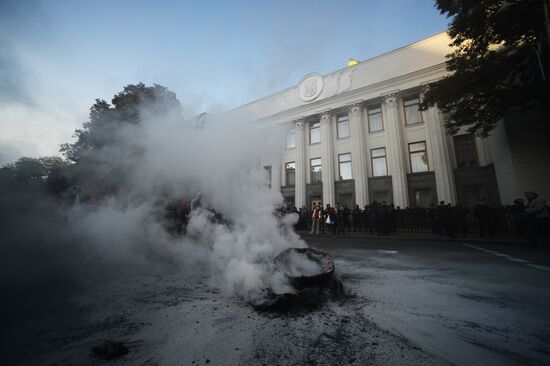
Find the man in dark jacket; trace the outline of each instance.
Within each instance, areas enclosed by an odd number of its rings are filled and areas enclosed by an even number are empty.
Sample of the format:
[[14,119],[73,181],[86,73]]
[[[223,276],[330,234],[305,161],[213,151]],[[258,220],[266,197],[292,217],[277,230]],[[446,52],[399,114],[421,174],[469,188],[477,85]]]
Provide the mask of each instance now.
[[487,230],[490,236],[490,237],[494,237],[494,233],[493,233],[491,220],[492,216],[491,208],[487,204],[484,199],[485,198],[480,198],[475,208],[474,214],[478,221],[480,233],[480,236],[483,237],[485,236],[485,231]]
[[362,222],[362,212],[359,206],[357,204],[352,212],[353,230],[355,232],[356,232],[361,230]]
[[335,235],[336,237],[336,212],[334,208],[329,205],[331,204],[327,204],[326,206],[327,224],[327,232],[330,229],[334,237]]

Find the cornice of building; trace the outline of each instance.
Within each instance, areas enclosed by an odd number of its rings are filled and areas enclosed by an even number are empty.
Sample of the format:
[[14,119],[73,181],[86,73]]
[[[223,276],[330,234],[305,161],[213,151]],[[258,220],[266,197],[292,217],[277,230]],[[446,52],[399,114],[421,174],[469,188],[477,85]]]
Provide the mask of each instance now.
[[[442,37],[450,39],[446,31],[436,34],[398,48],[381,54],[370,58],[360,62],[355,65],[338,69],[321,76],[324,79],[330,78],[349,70],[353,73],[354,71],[365,67],[374,62],[386,57],[389,57],[393,55],[407,50],[413,48],[421,46],[423,44],[428,43]],[[277,96],[286,94],[291,92],[299,86],[299,82],[298,84],[291,86],[280,91],[255,100],[251,101],[231,110],[236,111],[245,109],[248,107],[276,98]],[[359,90],[365,88],[363,87],[356,89]],[[316,102],[311,102],[312,104]]]
[[406,91],[406,89],[418,88],[443,77],[448,73],[444,62],[429,67],[396,77],[338,94],[332,97],[315,101],[308,104],[299,106],[271,115],[260,118],[258,122],[281,123],[285,123],[301,117],[320,114],[324,111],[337,109],[349,105],[351,102],[356,103],[359,101],[364,102],[378,98],[387,93],[397,90]]

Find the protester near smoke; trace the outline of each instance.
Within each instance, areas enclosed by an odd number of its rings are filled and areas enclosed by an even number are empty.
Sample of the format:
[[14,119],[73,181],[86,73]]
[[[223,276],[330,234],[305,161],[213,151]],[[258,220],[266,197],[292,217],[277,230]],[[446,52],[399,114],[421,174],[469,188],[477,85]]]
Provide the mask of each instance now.
[[320,223],[320,227],[323,235],[324,233],[325,235],[325,230],[326,228],[328,232],[327,222],[326,224],[327,216],[327,212],[325,208],[324,209],[322,205],[319,205],[319,207],[321,211]]
[[322,211],[320,207],[321,206],[315,205],[312,211],[312,225],[310,233],[311,234],[319,235],[319,226],[322,215]]
[[326,231],[330,230],[331,231],[333,236],[336,236],[336,212],[334,208],[330,206],[327,202],[326,207],[326,217],[327,215],[326,221],[325,221],[328,226]]
[[401,210],[400,206],[394,207],[396,206],[392,203],[389,207],[389,220],[390,218],[389,226],[390,224],[389,231],[392,232],[396,232],[397,230],[397,216],[399,215],[399,211]]
[[466,237],[467,233],[468,233],[467,216],[467,211],[462,205],[458,204],[459,205],[456,205],[454,210],[455,212],[454,218],[458,224],[459,229],[462,233],[462,237]]
[[386,201],[383,201],[382,204],[379,209],[380,215],[380,234],[387,235],[389,235],[391,226],[390,207],[388,206]]
[[299,212],[299,224],[300,230],[308,231],[309,221],[309,212],[307,208],[306,208],[304,204],[300,209]]
[[480,198],[475,208],[474,214],[478,221],[480,234],[480,238],[485,236],[485,230],[487,230],[491,238],[495,236],[492,229],[492,213],[490,208],[487,204],[484,198]]
[[343,204],[339,202],[337,202],[336,207],[336,213],[337,219],[336,217],[337,227],[337,233],[340,233],[345,234],[344,209]]
[[527,231],[528,216],[525,211],[526,207],[523,199],[518,198],[514,200],[514,202],[510,210],[513,215],[514,225],[515,233],[522,237],[526,235]]
[[370,205],[365,206],[364,216],[365,228],[365,232],[369,231],[369,234],[373,234],[375,231],[375,225],[376,221],[375,208],[376,202],[374,202]]
[[298,210],[296,206],[292,206],[291,210],[290,208],[290,213],[295,214],[297,215],[298,219],[298,221],[294,224],[294,228],[295,230],[299,230],[301,228],[300,225],[300,215]]
[[[498,206],[489,206],[484,199],[480,199],[477,204],[472,210],[459,204],[455,206],[442,201],[438,204],[431,204],[429,208],[408,208],[394,207],[393,204],[373,202],[364,206],[363,210],[357,205],[349,214],[347,222],[345,218],[346,205],[337,201],[334,208],[328,204],[326,209],[319,205],[319,220],[317,229],[313,227],[315,206],[308,216],[308,224],[304,231],[314,234],[345,234],[348,226],[348,233],[362,231],[366,233],[381,235],[387,235],[400,232],[421,233],[431,233],[455,238],[458,232],[463,238],[473,231],[479,230],[479,234],[483,237],[487,234],[494,238],[494,232],[514,232],[520,236],[524,235],[530,227],[529,236],[538,242],[545,234],[545,225],[550,226],[550,221],[532,219],[533,215],[527,213],[523,204],[523,200],[515,200],[514,205]],[[544,222],[536,225],[537,221]],[[300,212],[306,211],[302,208]]]
[[355,207],[353,211],[352,212],[353,230],[354,232],[361,231],[362,227],[362,212],[359,206],[360,205],[355,205]]
[[350,210],[345,203],[342,205],[343,223],[343,227],[349,232],[351,232],[351,221],[350,216],[351,218],[351,212]]

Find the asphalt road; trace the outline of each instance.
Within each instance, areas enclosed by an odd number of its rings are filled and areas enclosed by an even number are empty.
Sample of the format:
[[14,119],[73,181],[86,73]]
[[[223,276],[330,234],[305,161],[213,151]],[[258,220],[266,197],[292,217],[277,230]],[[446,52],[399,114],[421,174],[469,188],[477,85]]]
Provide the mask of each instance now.
[[490,245],[462,243],[434,242],[426,243],[361,239],[337,239],[324,238],[309,240],[310,244],[326,250],[332,253],[346,285],[371,302],[367,311],[369,319],[390,332],[401,335],[438,360],[458,365],[501,365],[550,364],[550,252],[547,247],[535,252],[519,246]]
[[[44,299],[39,303],[21,303],[18,315],[4,322],[0,334],[1,364],[14,365],[291,365],[550,365],[550,251],[531,252],[520,247],[442,242],[408,242],[399,240],[342,238],[308,238],[309,244],[329,251],[334,256],[338,274],[351,295],[347,299],[329,303],[313,313],[292,316],[276,316],[258,313],[241,300],[223,294],[203,275],[192,279],[173,273],[153,273],[128,275],[61,298]],[[101,361],[90,354],[91,347],[106,339],[120,340],[129,346],[130,353],[114,361]]]

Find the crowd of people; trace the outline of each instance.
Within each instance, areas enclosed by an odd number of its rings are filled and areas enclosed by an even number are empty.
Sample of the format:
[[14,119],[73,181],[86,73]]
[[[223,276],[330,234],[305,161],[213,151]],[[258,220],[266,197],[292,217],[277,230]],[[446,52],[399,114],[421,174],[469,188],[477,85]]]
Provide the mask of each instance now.
[[324,206],[314,205],[310,211],[304,205],[300,208],[294,207],[283,208],[283,213],[295,213],[299,218],[295,227],[297,231],[308,232],[312,235],[331,234],[335,236],[349,232],[361,232],[378,235],[388,235],[397,231],[422,232],[431,232],[438,235],[445,235],[453,238],[458,235],[465,237],[472,232],[481,237],[494,237],[497,231],[511,231],[528,239],[531,247],[537,247],[538,243],[544,236],[549,234],[550,222],[549,209],[544,200],[533,192],[526,192],[526,200],[520,199],[515,200],[513,205],[494,207],[489,205],[482,197],[473,208],[467,208],[460,205],[453,206],[442,201],[427,208],[401,208],[385,202],[374,202],[361,208],[358,204],[351,208],[343,203],[338,202],[333,206],[329,203]]

